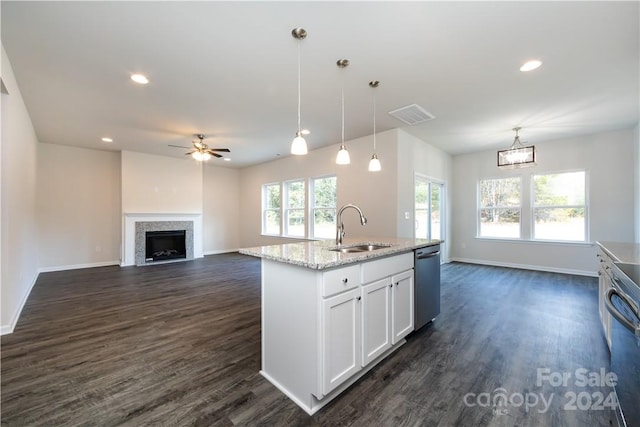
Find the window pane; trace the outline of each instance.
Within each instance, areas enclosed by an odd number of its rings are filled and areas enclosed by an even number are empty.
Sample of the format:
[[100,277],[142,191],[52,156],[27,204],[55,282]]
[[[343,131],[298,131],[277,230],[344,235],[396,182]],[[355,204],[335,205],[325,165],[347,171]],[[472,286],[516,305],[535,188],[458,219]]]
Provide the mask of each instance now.
[[280,212],[273,210],[265,210],[264,233],[269,234],[280,235]]
[[304,210],[288,210],[287,215],[287,235],[291,236],[295,236],[304,237],[305,233]]
[[431,234],[430,239],[440,239],[441,223],[440,224],[441,188],[443,186],[431,183],[431,222],[430,226]]
[[314,207],[327,207],[336,208],[336,177],[328,177],[324,178],[314,179]]
[[541,175],[534,176],[534,202],[535,206],[552,206],[575,205],[585,205],[585,171],[577,172],[557,174]]
[[415,209],[415,238],[427,238],[428,234],[428,210],[424,209]]
[[288,182],[287,185],[287,208],[304,208],[305,198],[304,181]]
[[499,207],[520,206],[520,178],[494,179],[484,180],[480,181],[480,207]]
[[480,237],[520,238],[520,209],[481,209],[480,214]]
[[585,240],[585,208],[535,208],[534,238],[548,240],[581,241]]
[[335,219],[336,214],[335,209],[316,209],[314,212],[314,237],[319,238],[331,238],[335,237],[336,230]]
[[277,184],[273,185],[269,185],[265,187],[266,191],[265,198],[265,209],[279,209],[281,204],[280,191],[280,186]]

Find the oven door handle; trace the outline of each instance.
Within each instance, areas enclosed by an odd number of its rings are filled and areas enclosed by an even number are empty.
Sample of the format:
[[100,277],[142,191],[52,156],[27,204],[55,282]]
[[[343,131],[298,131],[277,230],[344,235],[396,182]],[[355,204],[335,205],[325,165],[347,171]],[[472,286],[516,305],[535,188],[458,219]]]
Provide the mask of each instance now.
[[[607,290],[605,300],[605,304],[608,312],[626,328],[637,336],[640,336],[640,327],[638,328],[623,315],[617,310],[611,301],[611,297],[615,295],[621,299],[633,310],[634,306],[625,294],[619,292],[614,288],[611,287]],[[636,317],[638,314],[636,311]]]

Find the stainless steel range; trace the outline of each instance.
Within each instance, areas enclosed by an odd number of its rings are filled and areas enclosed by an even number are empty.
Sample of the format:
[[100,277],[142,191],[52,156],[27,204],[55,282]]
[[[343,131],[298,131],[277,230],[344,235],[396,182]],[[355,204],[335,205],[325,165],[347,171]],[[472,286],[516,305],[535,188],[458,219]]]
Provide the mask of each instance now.
[[617,419],[619,426],[624,427],[640,426],[640,285],[640,264],[614,263],[612,269],[612,277],[605,301],[607,310],[612,315],[611,340],[611,369],[617,376],[617,381],[614,387],[618,402]]

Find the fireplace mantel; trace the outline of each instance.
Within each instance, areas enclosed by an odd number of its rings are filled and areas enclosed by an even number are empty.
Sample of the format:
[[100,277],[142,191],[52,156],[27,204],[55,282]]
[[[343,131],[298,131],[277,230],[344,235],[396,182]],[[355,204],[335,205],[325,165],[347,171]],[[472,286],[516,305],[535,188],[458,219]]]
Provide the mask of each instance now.
[[121,261],[121,266],[127,266],[136,265],[136,248],[135,244],[136,234],[136,223],[141,222],[147,223],[152,222],[193,222],[193,258],[200,258],[204,256],[203,245],[203,237],[202,215],[198,213],[173,213],[169,214],[149,213],[124,213],[123,216],[122,256]]

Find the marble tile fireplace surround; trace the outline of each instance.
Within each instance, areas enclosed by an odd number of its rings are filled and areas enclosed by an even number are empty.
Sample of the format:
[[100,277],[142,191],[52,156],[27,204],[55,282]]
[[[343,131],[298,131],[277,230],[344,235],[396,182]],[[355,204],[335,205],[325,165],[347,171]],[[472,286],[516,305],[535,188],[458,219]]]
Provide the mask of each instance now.
[[186,258],[180,259],[180,261],[203,257],[202,224],[202,214],[162,214],[140,213],[125,213],[123,224],[123,250],[121,266],[137,265],[142,266],[159,262],[146,261],[145,257],[146,235],[147,231],[185,230],[185,236]]

